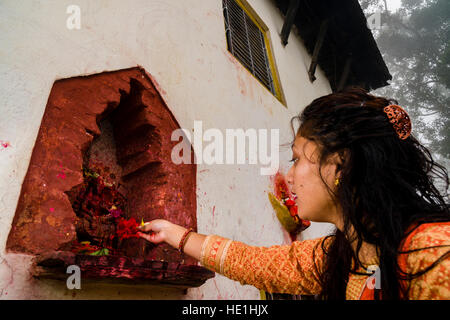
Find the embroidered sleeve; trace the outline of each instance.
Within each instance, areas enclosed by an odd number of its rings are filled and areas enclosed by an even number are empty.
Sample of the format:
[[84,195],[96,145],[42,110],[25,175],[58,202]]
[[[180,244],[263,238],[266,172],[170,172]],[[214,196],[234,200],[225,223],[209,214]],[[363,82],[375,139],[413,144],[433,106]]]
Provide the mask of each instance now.
[[408,293],[408,298],[414,300],[427,300],[450,299],[450,257],[449,253],[450,247],[450,223],[445,224],[434,224],[424,225],[419,232],[414,234],[404,248],[405,251],[437,246],[442,246],[414,251],[406,254],[401,254],[403,269],[412,274],[419,272],[430,266],[437,261],[437,265],[424,274],[410,281]]
[[214,235],[209,235],[202,246],[201,263],[206,267],[244,285],[252,285],[259,289],[269,292],[296,294],[318,294],[321,290],[318,273],[322,272],[323,258],[322,244],[325,238],[293,242],[291,245],[277,245],[269,247],[262,247],[250,246],[240,242],[227,239]]

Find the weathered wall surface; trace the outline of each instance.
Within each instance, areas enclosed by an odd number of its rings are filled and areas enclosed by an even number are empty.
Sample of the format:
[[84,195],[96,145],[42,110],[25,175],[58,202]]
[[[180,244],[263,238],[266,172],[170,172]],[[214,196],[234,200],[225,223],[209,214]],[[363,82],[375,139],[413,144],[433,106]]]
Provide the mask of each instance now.
[[[55,80],[128,68],[140,65],[151,75],[162,97],[182,128],[193,131],[195,119],[203,121],[203,129],[216,128],[225,133],[225,129],[280,129],[280,144],[291,140],[289,120],[314,98],[329,93],[331,88],[319,67],[316,72],[317,80],[311,84],[306,74],[311,60],[300,40],[292,32],[287,47],[282,47],[279,35],[283,22],[283,17],[271,1],[254,0],[249,2],[269,29],[274,54],[287,105],[287,109],[241,65],[227,50],[221,1],[202,0],[146,1],[96,1],[80,0],[76,3],[81,9],[81,30],[68,30],[66,25],[68,1],[23,1],[4,0],[0,4],[0,140],[10,143],[0,149],[0,299],[11,299],[260,299],[258,290],[250,286],[244,286],[218,275],[198,288],[188,290],[187,295],[175,289],[167,288],[82,284],[82,290],[68,290],[63,282],[33,279],[28,271],[32,255],[6,253],[5,248],[21,189],[52,85]],[[253,245],[266,246],[288,242],[288,236],[281,228],[267,198],[267,193],[272,188],[269,176],[260,175],[260,165],[197,164],[197,220],[199,232],[205,234],[214,233]],[[314,224],[302,234],[303,238],[319,237],[331,229],[329,224]],[[287,172],[290,149],[280,149],[280,171]]]

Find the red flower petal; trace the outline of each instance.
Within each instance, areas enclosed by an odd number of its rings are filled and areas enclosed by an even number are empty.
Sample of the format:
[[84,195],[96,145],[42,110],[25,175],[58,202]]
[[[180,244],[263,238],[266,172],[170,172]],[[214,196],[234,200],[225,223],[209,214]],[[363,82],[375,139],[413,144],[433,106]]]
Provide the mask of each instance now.
[[289,208],[289,209],[291,216],[297,216],[298,212],[298,210],[297,206],[293,206]]
[[134,237],[139,238],[138,231],[137,227],[139,226],[134,218],[132,218],[128,220],[121,218],[118,223],[116,232],[120,239],[125,239]]
[[285,201],[285,205],[289,207],[292,206],[294,206],[296,204],[294,200],[290,199],[288,199]]

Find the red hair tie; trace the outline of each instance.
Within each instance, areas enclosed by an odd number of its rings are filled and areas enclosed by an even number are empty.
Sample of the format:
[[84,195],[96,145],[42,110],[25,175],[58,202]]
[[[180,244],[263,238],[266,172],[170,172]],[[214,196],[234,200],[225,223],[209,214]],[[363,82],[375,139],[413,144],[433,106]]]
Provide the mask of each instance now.
[[408,138],[411,133],[412,127],[411,123],[410,118],[405,110],[401,107],[397,105],[391,105],[384,107],[383,111],[386,113],[396,132],[400,139],[404,140],[404,139]]

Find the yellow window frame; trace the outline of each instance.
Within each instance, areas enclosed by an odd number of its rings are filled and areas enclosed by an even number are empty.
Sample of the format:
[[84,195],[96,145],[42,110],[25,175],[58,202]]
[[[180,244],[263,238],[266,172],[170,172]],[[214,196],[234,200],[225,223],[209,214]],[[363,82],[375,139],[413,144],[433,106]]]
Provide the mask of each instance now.
[[[253,9],[246,0],[234,0],[244,11],[246,14],[258,28],[264,36],[264,40],[266,49],[267,57],[269,61],[269,66],[272,77],[275,92],[275,96],[286,108],[286,102],[283,91],[281,87],[279,76],[274,57],[270,39],[269,30],[262,20]],[[242,64],[240,60],[236,58],[236,60],[244,66],[247,71],[273,95],[273,93],[249,70]],[[227,48],[231,53],[230,49],[227,43]]]

